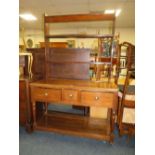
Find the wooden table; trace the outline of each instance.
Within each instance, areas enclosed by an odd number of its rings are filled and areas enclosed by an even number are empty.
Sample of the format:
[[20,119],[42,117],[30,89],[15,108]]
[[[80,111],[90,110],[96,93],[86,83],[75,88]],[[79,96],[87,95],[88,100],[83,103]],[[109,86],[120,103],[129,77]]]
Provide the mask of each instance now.
[[[64,134],[75,135],[79,136],[92,138],[109,141],[109,142],[113,142],[113,137],[114,121],[116,113],[117,107],[117,87],[114,83],[110,83],[106,82],[106,83],[95,82],[84,80],[75,80],[55,79],[51,80],[44,80],[30,83],[31,91],[31,97],[33,116],[33,130],[39,130],[56,132]],[[59,105],[63,104],[70,105],[87,106],[91,108],[94,107],[104,107],[108,108],[108,115],[107,119],[99,118],[94,118],[90,116],[76,115],[67,113],[50,111],[46,109],[39,118],[36,118],[36,103],[38,102],[51,103],[53,102]]]

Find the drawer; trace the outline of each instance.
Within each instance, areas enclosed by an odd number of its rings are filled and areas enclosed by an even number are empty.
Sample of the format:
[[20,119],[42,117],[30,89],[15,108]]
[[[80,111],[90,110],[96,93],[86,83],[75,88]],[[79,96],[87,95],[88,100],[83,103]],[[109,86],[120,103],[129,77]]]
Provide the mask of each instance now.
[[51,102],[60,101],[61,99],[61,90],[59,89],[43,88],[36,87],[38,88],[34,88],[30,91],[33,91],[31,92],[32,96],[31,95],[32,99],[33,99],[37,101]]
[[65,89],[63,90],[62,91],[62,100],[63,102],[72,103],[77,103],[79,100],[79,94],[77,90],[71,90],[73,89],[69,90],[71,89]]
[[103,107],[112,108],[113,107],[114,97],[113,93],[109,93],[97,92],[92,92],[85,91],[81,92],[81,103],[88,106],[92,106],[96,107],[95,106],[99,107]]

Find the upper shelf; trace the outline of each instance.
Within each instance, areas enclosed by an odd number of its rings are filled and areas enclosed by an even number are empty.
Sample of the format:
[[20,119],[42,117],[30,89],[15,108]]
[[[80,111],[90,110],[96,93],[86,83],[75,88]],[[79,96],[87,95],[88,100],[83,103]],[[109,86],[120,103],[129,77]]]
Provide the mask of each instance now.
[[86,34],[88,35],[82,34],[64,34],[60,35],[47,35],[44,37],[49,38],[111,38],[114,36],[112,35],[108,35],[110,34],[104,35],[90,35]]
[[72,22],[87,21],[114,21],[115,19],[115,15],[113,14],[76,14],[74,15],[67,15],[51,16],[45,16],[44,18],[44,22],[47,23],[52,23],[67,22]]
[[[44,19],[44,34],[46,41],[51,38],[113,38],[115,33],[115,14],[74,14],[72,15],[65,15],[47,16],[45,14]],[[112,32],[111,33],[107,35],[108,34],[103,35],[87,34],[89,35],[81,34],[71,34],[63,35],[65,34],[58,35],[54,35],[50,34],[50,24],[55,23],[62,23],[67,22],[65,23],[74,22],[89,22],[91,21],[108,21],[112,22],[112,26],[111,24],[112,30],[111,28]]]

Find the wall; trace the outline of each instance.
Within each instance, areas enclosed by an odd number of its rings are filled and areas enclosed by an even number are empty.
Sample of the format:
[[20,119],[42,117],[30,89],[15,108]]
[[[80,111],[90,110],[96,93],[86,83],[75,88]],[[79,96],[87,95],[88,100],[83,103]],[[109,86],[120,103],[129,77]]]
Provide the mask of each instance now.
[[120,40],[119,38],[120,43],[124,41],[130,42],[131,43],[135,45],[135,29],[133,28],[117,28],[116,31],[116,33],[120,33]]
[[[133,44],[135,44],[135,29],[133,28],[116,28],[115,32],[116,34],[119,33],[120,35],[120,40],[119,38],[120,43],[124,41],[127,41]],[[79,28],[81,29],[56,29],[54,30],[54,34],[64,34],[71,33],[69,34],[76,33],[82,33],[95,34],[99,33],[100,34],[108,33],[109,30],[99,30],[91,28],[92,29],[85,29]],[[39,42],[43,42],[44,40],[44,32],[40,30],[25,30],[24,35],[25,40],[26,42],[28,38],[31,38],[33,41],[33,47],[37,47],[39,44]],[[76,41],[76,47],[81,47],[83,46],[87,48],[88,47],[92,48],[93,47],[97,45],[97,40],[93,39],[75,39]],[[72,39],[52,39],[52,41],[63,41],[70,40]],[[21,31],[20,33],[20,40],[19,38],[20,43],[18,44],[23,44],[22,35]]]
[[23,42],[23,34],[24,36],[25,43],[30,37],[33,41],[33,46],[34,48],[36,44],[39,44],[39,42],[43,42],[44,40],[44,35],[43,31],[39,30],[24,30],[24,35],[21,30],[19,33],[19,44],[21,45],[25,44]]

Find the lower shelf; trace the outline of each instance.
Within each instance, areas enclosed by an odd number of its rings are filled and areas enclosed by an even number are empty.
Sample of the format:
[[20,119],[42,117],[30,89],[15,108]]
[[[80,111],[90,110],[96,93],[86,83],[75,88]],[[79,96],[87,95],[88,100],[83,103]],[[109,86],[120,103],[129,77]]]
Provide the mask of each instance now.
[[95,118],[91,118],[87,116],[83,116],[72,114],[65,113],[59,112],[53,112],[51,111],[44,115],[38,120],[36,125],[34,128],[34,130],[39,130],[56,132],[64,134],[73,135],[84,137],[93,138],[103,140],[112,141],[113,137],[113,134],[111,134],[110,129],[110,121],[106,120],[107,119]]

